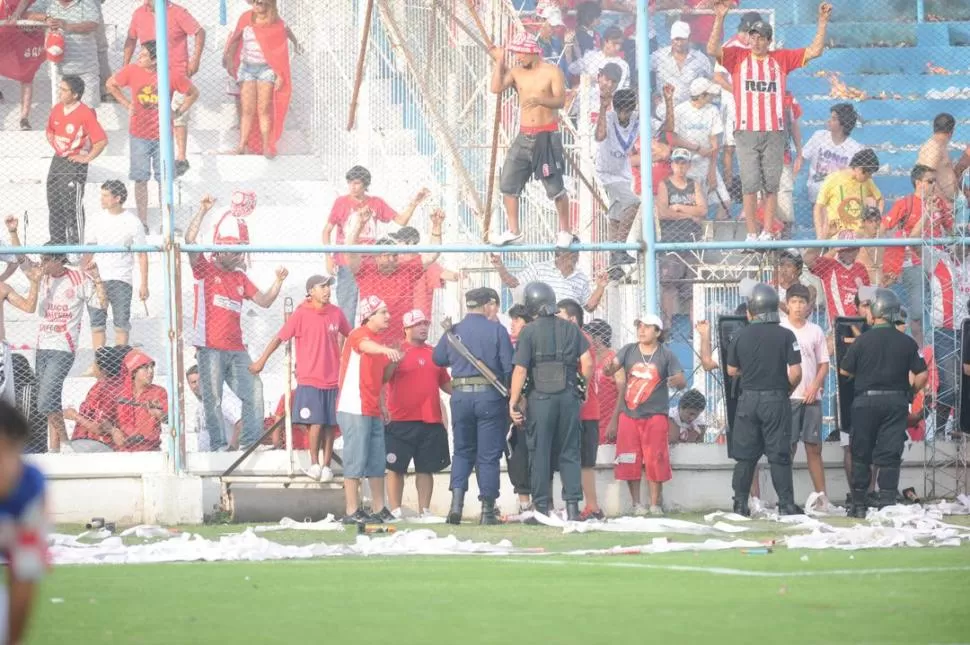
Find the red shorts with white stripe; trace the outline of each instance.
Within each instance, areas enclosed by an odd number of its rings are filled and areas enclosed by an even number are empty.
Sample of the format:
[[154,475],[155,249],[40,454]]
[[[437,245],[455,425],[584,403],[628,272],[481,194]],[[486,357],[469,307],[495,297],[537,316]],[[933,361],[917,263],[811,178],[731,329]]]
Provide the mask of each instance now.
[[668,416],[661,414],[640,419],[633,419],[622,413],[617,424],[616,457],[614,471],[615,479],[622,481],[636,481],[640,479],[641,471],[645,468],[647,481],[664,482],[672,479],[668,439]]

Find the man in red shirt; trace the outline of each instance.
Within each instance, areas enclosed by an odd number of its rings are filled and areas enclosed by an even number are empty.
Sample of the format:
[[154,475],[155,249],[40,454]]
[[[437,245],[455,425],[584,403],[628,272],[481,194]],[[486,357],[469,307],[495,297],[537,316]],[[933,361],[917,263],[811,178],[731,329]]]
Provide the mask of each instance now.
[[59,244],[81,244],[80,232],[84,226],[84,213],[82,205],[89,164],[102,153],[107,144],[107,138],[94,110],[81,102],[85,89],[84,81],[78,76],[68,75],[63,77],[58,85],[58,102],[51,110],[46,130],[47,139],[54,151],[47,179],[47,200],[49,211],[49,228],[50,240]]
[[[821,279],[827,299],[827,308],[831,321],[840,316],[859,316],[855,300],[860,286],[870,284],[869,272],[863,264],[857,261],[860,248],[843,247],[838,249],[835,258],[820,256],[809,267],[811,272]],[[851,229],[839,232],[838,240],[856,240],[856,235]]]
[[[351,331],[349,323],[339,308],[330,303],[331,287],[335,280],[330,276],[313,275],[306,282],[306,301],[300,305],[286,321],[277,335],[271,339],[261,357],[250,366],[249,371],[256,376],[262,371],[268,359],[281,343],[296,337],[296,373],[297,385],[291,407],[295,424],[301,426],[300,431],[309,433],[310,468],[305,472],[309,478],[324,482],[332,481],[334,476],[330,466],[337,427],[336,412],[337,386],[339,374],[340,352],[339,336],[347,337]],[[320,464],[321,430],[326,437],[322,443],[323,465]]]
[[[599,440],[600,404],[594,382],[586,383],[587,395],[580,408],[580,420],[582,428],[580,457],[583,493],[586,505],[580,516],[582,522],[591,519],[603,520],[605,516],[598,504],[595,476],[595,469]],[[584,309],[573,299],[564,299],[557,302],[558,316],[577,325],[592,348],[593,344],[592,337],[583,330]],[[593,373],[597,370],[596,353],[591,351],[590,355],[593,361]]]
[[[160,160],[158,94],[156,44],[154,40],[143,42],[136,64],[128,64],[106,81],[106,89],[131,115],[129,127],[130,143],[130,179],[135,182],[135,196],[138,215],[147,230],[148,180],[153,177],[158,182],[160,178]],[[181,104],[172,111],[174,120],[181,118],[198,98],[200,92],[184,75],[180,75],[173,69],[170,78],[170,90],[178,92],[185,96]],[[122,86],[129,88],[130,98],[126,97],[121,90]]]
[[432,359],[433,347],[426,343],[430,324],[423,311],[416,309],[404,314],[403,321],[405,340],[401,346],[402,359],[396,363],[389,363],[384,370],[384,381],[389,384],[386,404],[389,421],[385,432],[388,504],[395,518],[400,519],[405,476],[413,457],[420,516],[429,518],[434,475],[448,467],[451,462],[447,433],[443,424],[440,391],[451,394],[450,376],[446,368],[437,366]]
[[[251,360],[243,344],[240,320],[244,300],[249,300],[265,310],[274,303],[288,274],[284,267],[277,268],[275,281],[268,291],[260,291],[244,273],[245,263],[244,254],[236,252],[217,252],[207,259],[203,254],[189,252],[188,257],[196,283],[194,289],[194,309],[189,340],[196,348],[206,429],[210,438],[210,450],[224,450],[226,446],[221,409],[224,383],[228,384],[233,393],[240,399],[243,424],[239,448],[245,448],[257,441],[262,433],[264,412],[261,380],[250,373]],[[248,235],[234,218],[224,218],[216,228],[215,242],[226,244],[249,244]],[[185,244],[195,244],[203,219],[216,201],[206,194],[201,200],[199,209],[190,222],[185,233]],[[238,229],[230,231],[234,224]]]
[[[349,194],[336,198],[322,234],[323,245],[331,245],[331,234],[336,231],[336,244],[341,245],[347,243],[346,238],[354,231],[359,219],[363,214],[368,213],[370,218],[357,238],[357,244],[373,244],[378,237],[378,222],[385,223],[392,222],[406,228],[416,208],[429,194],[428,189],[421,189],[414,198],[400,214],[393,210],[382,198],[366,194],[371,182],[371,173],[362,166],[354,166],[345,174]],[[327,254],[327,271],[337,279],[336,286],[337,303],[343,311],[348,320],[353,326],[355,319],[356,307],[361,295],[353,273],[347,265],[347,256],[340,254]]]
[[[384,252],[374,255],[348,254],[347,259],[349,268],[355,278],[362,299],[373,294],[386,303],[392,319],[401,320],[404,314],[414,308],[415,294],[424,288],[426,263],[432,262],[436,256],[421,256],[413,254],[405,254],[406,259],[401,260],[401,254],[394,252]],[[395,325],[384,330],[380,336],[380,343],[395,347],[403,337],[402,330]],[[355,229],[348,238],[348,244],[355,244],[359,236],[370,220],[370,214],[365,212],[361,216]],[[397,242],[388,236],[377,241],[377,246],[394,246]],[[432,236],[440,241],[440,228],[437,235]]]
[[[168,1],[167,10],[169,64],[173,76],[191,78],[198,72],[201,58],[205,46],[206,32],[192,15],[181,6]],[[137,42],[155,41],[155,27],[154,0],[145,0],[143,5],[137,8],[133,13],[124,47],[123,65],[128,65],[131,61]],[[175,175],[180,176],[189,169],[186,152],[188,114],[184,112],[174,120],[175,156]],[[176,90],[173,96],[172,106],[173,110],[183,105],[186,96]],[[189,36],[194,37],[194,50],[190,61],[188,51],[188,40]]]
[[[819,6],[817,32],[809,48],[769,50],[773,36],[772,26],[762,20],[749,25],[750,49],[738,46],[722,47],[724,19],[731,5],[730,0],[717,0],[714,8],[715,20],[706,51],[719,60],[731,75],[736,106],[736,124],[735,141],[742,185],[744,214],[749,240],[770,239],[777,205],[786,141],[784,107],[787,74],[822,54],[827,26],[832,10],[831,4],[823,3]],[[765,194],[764,228],[759,239],[755,217],[758,191]]]
[[[396,519],[384,503],[384,479],[386,452],[385,435],[380,404],[385,369],[389,363],[399,362],[402,356],[398,350],[382,345],[378,342],[381,333],[387,329],[391,320],[386,304],[374,295],[364,297],[358,305],[362,322],[347,338],[342,350],[337,408],[338,421],[344,438],[343,463],[346,512],[343,522],[348,525],[363,522],[380,523]],[[372,513],[365,512],[360,503],[358,488],[361,478],[367,478],[372,495]]]

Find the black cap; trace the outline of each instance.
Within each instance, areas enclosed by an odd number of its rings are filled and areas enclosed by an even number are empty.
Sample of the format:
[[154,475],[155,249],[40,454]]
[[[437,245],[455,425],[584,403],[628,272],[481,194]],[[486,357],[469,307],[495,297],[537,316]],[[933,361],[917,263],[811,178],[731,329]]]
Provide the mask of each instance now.
[[771,40],[773,36],[773,30],[770,24],[762,20],[760,20],[751,24],[748,28],[748,33],[756,33],[764,37],[769,40]]
[[313,288],[319,285],[327,286],[335,284],[335,278],[331,276],[326,276],[317,274],[308,278],[306,282],[306,293],[309,294]]
[[482,307],[491,302],[499,303],[500,299],[496,290],[486,287],[480,287],[467,291],[465,298],[467,307],[474,308]]
[[752,25],[759,22],[763,22],[763,19],[760,13],[755,11],[751,11],[743,14],[740,19],[738,28],[738,32],[747,33]]
[[397,231],[390,234],[390,237],[404,244],[418,244],[420,240],[420,234],[416,228],[410,226],[406,226],[401,228]]

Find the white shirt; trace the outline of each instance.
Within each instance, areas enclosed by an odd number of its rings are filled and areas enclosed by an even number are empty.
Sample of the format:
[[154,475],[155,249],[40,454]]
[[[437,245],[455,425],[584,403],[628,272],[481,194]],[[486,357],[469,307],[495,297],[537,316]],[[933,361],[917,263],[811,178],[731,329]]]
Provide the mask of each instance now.
[[[133,211],[126,209],[122,213],[114,214],[102,211],[97,213],[90,219],[85,228],[85,244],[105,246],[145,245],[145,234],[143,225]],[[94,258],[102,281],[113,280],[132,284],[134,255],[130,253],[109,253],[95,254]]]
[[37,349],[64,351],[74,353],[77,348],[84,306],[94,293],[94,285],[88,277],[78,270],[68,269],[61,277],[44,276],[39,289],[41,295],[38,305],[38,311],[41,318],[38,329]]
[[267,63],[264,52],[263,52],[255,35],[254,29],[250,26],[246,26],[243,31],[242,38],[242,45],[241,62],[248,64],[258,65]]
[[[674,110],[674,128],[677,135],[695,145],[711,148],[711,136],[717,137],[723,133],[723,123],[721,115],[717,108],[709,104],[699,108],[695,107],[691,101],[687,101],[676,106]],[[687,175],[692,178],[706,178],[711,158],[694,155]]]
[[807,321],[801,328],[797,328],[787,319],[782,322],[781,326],[792,331],[797,339],[801,355],[802,379],[791,395],[792,400],[803,400],[807,386],[813,382],[817,375],[819,364],[828,363],[830,359],[824,333],[817,324]]
[[670,84],[675,88],[674,97],[674,105],[690,99],[689,86],[692,80],[699,77],[711,78],[713,69],[709,58],[696,49],[691,49],[686,56],[683,67],[679,66],[672,53],[672,48],[668,46],[658,50],[652,54],[651,69],[655,70],[658,92],[666,84]]
[[596,169],[597,175],[603,185],[622,182],[628,183],[632,182],[632,173],[630,161],[630,156],[639,133],[639,120],[636,114],[632,115],[626,126],[620,125],[615,111],[611,111],[604,115],[599,116],[606,119],[606,139],[597,144]]
[[554,259],[529,265],[516,276],[520,286],[524,286],[530,282],[538,281],[546,283],[555,293],[557,300],[568,299],[574,300],[584,307],[591,296],[592,292],[589,279],[586,274],[577,269],[569,277],[564,277],[561,272],[555,265]]
[[602,67],[609,63],[615,63],[621,68],[622,74],[617,89],[627,89],[630,85],[630,71],[628,63],[622,57],[608,57],[600,50],[589,50],[582,57],[569,64],[568,68],[569,74],[590,76],[590,90],[589,95],[591,111],[595,112],[599,111],[600,99],[599,86],[596,79]]
[[833,172],[849,167],[849,163],[854,155],[863,149],[863,145],[849,137],[840,144],[835,144],[829,130],[822,130],[814,133],[802,149],[802,157],[807,163],[808,174],[807,185],[810,200],[812,204],[816,202],[821,186],[826,177]]
[[[241,402],[235,394],[228,388],[224,388],[221,407],[226,445],[230,443],[236,424],[241,418]],[[211,452],[211,441],[206,427],[204,407],[201,401],[197,401],[197,405],[195,417],[195,431],[198,435],[198,452]]]
[[704,413],[699,414],[693,422],[689,424],[685,423],[681,418],[679,404],[669,408],[668,415],[669,419],[679,428],[679,437],[681,441],[688,441],[687,432],[692,431],[697,432],[702,434],[700,427],[707,425],[706,419]]

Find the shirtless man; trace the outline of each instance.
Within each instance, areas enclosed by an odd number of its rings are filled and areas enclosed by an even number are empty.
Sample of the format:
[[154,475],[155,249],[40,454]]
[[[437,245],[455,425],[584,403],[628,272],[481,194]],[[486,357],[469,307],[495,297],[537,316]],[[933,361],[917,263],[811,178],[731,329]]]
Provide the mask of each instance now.
[[951,207],[959,188],[960,178],[970,165],[970,145],[966,149],[962,157],[954,165],[949,155],[949,148],[955,128],[956,122],[955,118],[947,113],[941,113],[934,118],[933,125],[933,135],[919,148],[917,163],[936,170],[938,192],[943,195]]
[[520,105],[520,129],[507,154],[500,178],[500,186],[508,219],[508,229],[499,235],[494,243],[503,245],[518,241],[522,236],[519,219],[519,197],[527,182],[534,176],[541,179],[548,197],[555,202],[559,223],[556,245],[562,248],[568,247],[574,235],[569,231],[568,197],[564,184],[565,163],[562,137],[558,129],[558,110],[565,105],[565,81],[563,73],[558,67],[543,61],[541,48],[533,35],[523,32],[514,37],[506,49],[515,55],[515,67],[507,68],[505,60],[506,50],[495,46],[489,52],[495,63],[490,85],[490,92],[500,93],[513,86],[518,94]]

